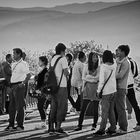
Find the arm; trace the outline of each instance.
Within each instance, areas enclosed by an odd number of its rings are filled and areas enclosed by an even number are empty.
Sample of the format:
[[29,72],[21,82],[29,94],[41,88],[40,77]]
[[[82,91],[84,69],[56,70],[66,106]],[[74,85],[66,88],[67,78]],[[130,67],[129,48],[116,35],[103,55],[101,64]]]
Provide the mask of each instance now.
[[23,84],[27,84],[31,77],[31,74],[29,72],[26,76],[25,81],[24,79]]
[[86,81],[87,69],[87,65],[85,65],[83,69],[82,78],[83,82],[82,86],[82,90],[83,92],[84,88]]
[[27,84],[31,77],[31,75],[29,70],[29,66],[26,62],[23,66],[24,66],[22,70],[23,70],[23,73],[26,73],[26,77],[24,81],[23,80],[23,84]]
[[68,81],[69,72],[68,71],[68,63],[65,57],[63,57],[61,61],[62,63],[63,74],[64,74]]
[[99,83],[97,91],[99,93],[101,90],[104,84],[105,80],[104,76],[105,78],[105,71],[103,67],[104,66],[101,66],[99,76]]

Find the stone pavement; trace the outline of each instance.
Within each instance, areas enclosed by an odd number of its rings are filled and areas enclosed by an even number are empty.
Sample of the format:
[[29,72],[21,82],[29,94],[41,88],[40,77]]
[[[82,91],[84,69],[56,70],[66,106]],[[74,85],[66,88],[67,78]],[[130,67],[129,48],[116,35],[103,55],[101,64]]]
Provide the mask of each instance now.
[[[59,135],[51,136],[47,133],[47,129],[41,129],[37,130],[36,128],[40,123],[40,119],[38,111],[35,108],[33,113],[29,114],[26,119],[25,122],[25,129],[24,131],[16,132],[3,132],[4,128],[6,128],[8,124],[7,119],[8,121],[8,115],[6,115],[0,116],[0,140],[29,140],[27,139],[34,140],[105,140],[103,139],[110,140],[140,140],[140,131],[135,132],[133,129],[134,126],[135,128],[136,123],[135,119],[134,112],[133,112],[131,120],[128,120],[129,127],[128,128],[128,133],[123,135],[107,136],[102,136],[98,137],[93,136],[93,131],[89,130],[91,129],[92,119],[91,117],[86,117],[84,122],[83,124],[83,128],[81,131],[75,132],[72,130],[77,126],[78,114],[73,113],[67,114],[66,120],[63,124],[62,126],[67,133],[67,135]],[[137,96],[140,104],[140,93],[137,94]],[[98,122],[100,123],[100,117]],[[97,127],[98,130],[99,126],[99,124]]]

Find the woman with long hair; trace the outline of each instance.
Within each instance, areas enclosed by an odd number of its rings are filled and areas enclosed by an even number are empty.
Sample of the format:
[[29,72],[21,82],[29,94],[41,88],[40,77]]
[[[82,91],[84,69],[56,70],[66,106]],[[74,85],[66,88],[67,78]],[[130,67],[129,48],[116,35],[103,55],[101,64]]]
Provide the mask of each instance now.
[[92,125],[92,129],[90,130],[94,130],[96,127],[98,119],[98,114],[99,100],[96,96],[96,92],[98,84],[99,78],[99,59],[97,54],[93,52],[92,51],[89,55],[88,60],[88,64],[85,64],[82,76],[83,82],[82,93],[83,91],[83,99],[82,103],[81,110],[78,122],[78,127],[74,130],[77,131],[82,130],[82,124],[84,119],[84,115],[87,109],[89,104],[92,100],[93,103],[94,108],[93,106],[94,113],[93,120],[94,121]]

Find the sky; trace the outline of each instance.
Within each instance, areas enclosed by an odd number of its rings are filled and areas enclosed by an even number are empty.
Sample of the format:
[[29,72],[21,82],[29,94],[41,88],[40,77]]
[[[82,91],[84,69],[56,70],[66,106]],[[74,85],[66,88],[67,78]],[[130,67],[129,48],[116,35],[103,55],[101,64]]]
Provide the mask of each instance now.
[[123,0],[0,0],[0,7],[14,7],[18,8],[31,7],[53,7],[57,5],[63,5],[73,3],[77,3],[92,2],[102,1],[105,2],[112,2],[125,1]]

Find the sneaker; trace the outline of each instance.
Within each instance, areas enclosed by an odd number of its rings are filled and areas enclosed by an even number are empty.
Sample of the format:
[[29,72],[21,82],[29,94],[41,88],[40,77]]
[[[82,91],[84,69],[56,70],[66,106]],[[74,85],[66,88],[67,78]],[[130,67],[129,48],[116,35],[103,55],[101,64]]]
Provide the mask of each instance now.
[[51,135],[55,134],[55,130],[54,129],[50,129],[49,128],[48,133]]
[[78,127],[74,129],[74,131],[78,131],[82,130],[82,127],[78,126]]
[[66,132],[61,128],[57,130],[54,132],[57,134],[65,134]]
[[134,130],[139,131],[140,131],[140,125],[135,125],[137,126],[133,128]]
[[16,127],[9,126],[4,129],[6,131],[16,131]]
[[106,132],[107,135],[115,135],[116,133],[116,131],[112,131],[109,129],[107,129]]
[[24,127],[22,126],[17,126],[16,129],[18,131],[23,131],[24,129]]
[[115,131],[117,132],[115,133],[120,134],[126,134],[128,132],[121,129],[119,129]]
[[98,136],[102,136],[105,135],[105,131],[97,130],[99,131],[97,131],[94,133],[93,134]]
[[76,112],[76,109],[72,107],[70,110],[70,112]]
[[42,122],[41,124],[41,128],[46,129],[47,127],[45,122]]
[[131,114],[128,114],[127,118],[129,119],[127,120],[131,120],[132,118]]
[[37,124],[35,127],[36,130],[42,129],[46,129],[47,127],[45,122],[40,123],[42,124]]
[[94,126],[92,126],[91,131],[96,129],[96,127]]

